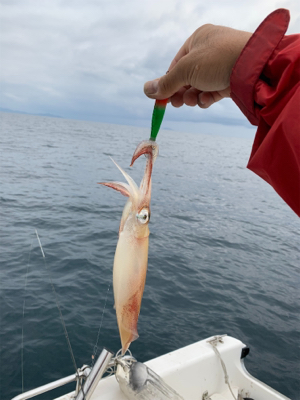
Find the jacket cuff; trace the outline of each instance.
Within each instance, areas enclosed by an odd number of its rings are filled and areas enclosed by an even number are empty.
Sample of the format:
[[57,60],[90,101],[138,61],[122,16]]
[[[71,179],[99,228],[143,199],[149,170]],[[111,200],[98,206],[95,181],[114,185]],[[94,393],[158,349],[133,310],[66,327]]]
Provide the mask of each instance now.
[[254,98],[255,90],[255,86],[262,74],[264,68],[274,50],[282,39],[288,27],[290,18],[288,9],[278,9],[270,14],[260,25],[251,37],[244,48],[234,66],[231,75],[230,81],[231,97],[244,114],[253,125],[258,125],[259,119],[259,113],[256,112],[256,108],[259,107],[255,102]]

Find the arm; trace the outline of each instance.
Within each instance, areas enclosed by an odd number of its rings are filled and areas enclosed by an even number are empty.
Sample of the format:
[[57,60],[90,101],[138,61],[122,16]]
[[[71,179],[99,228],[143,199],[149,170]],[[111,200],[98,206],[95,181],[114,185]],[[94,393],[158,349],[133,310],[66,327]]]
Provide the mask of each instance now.
[[186,105],[206,108],[225,97],[231,97],[252,124],[258,127],[248,167],[268,182],[295,212],[300,216],[300,127],[299,115],[300,93],[299,81],[300,35],[284,36],[289,20],[289,11],[280,8],[268,16],[253,34],[224,27],[209,25],[202,26],[189,37],[170,64],[169,73],[160,78],[145,84],[145,92],[148,97],[158,99],[168,98],[175,107]]
[[232,71],[230,85],[232,98],[251,123],[258,126],[249,162],[247,167],[269,183],[293,210],[300,216],[300,35],[283,36],[289,24],[289,14],[287,10],[280,9],[270,14],[256,30],[243,50]]

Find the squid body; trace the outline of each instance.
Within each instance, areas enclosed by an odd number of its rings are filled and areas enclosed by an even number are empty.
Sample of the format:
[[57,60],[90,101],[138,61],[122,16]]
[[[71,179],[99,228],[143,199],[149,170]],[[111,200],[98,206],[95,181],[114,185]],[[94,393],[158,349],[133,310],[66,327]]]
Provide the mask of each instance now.
[[158,147],[155,141],[142,141],[134,152],[131,163],[131,167],[136,159],[145,153],[147,159],[146,166],[143,178],[139,188],[132,178],[120,167],[115,163],[126,179],[127,183],[117,182],[101,182],[100,184],[113,188],[128,198],[127,202],[124,208],[119,229],[119,238],[114,258],[113,277],[113,284],[115,305],[117,320],[122,346],[122,355],[126,352],[129,347],[130,343],[138,338],[137,325],[145,283],[148,259],[149,229],[148,225],[150,217],[151,183],[151,177],[153,164],[158,154]]

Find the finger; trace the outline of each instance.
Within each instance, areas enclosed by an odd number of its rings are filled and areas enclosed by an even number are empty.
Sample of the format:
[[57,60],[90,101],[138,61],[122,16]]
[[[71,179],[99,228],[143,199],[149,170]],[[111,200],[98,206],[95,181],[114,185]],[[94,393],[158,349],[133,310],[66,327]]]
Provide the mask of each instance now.
[[190,67],[189,62],[189,55],[185,55],[187,56],[181,58],[171,70],[165,75],[158,79],[151,81],[145,83],[144,87],[144,91],[147,96],[154,99],[163,99],[168,98],[175,94],[180,88],[188,84],[187,79],[189,72]]
[[188,54],[189,50],[188,47],[188,43],[190,39],[189,37],[187,40],[180,49],[177,53],[173,60],[172,61],[169,67],[169,71],[176,65],[181,58]]
[[198,97],[201,92],[201,91],[197,89],[192,87],[184,92],[183,98],[183,102],[188,106],[196,106],[198,103]]
[[171,96],[170,100],[172,105],[177,108],[181,107],[184,103],[183,99],[184,95],[185,91],[186,93],[186,89],[185,87],[181,87],[173,96]]
[[[157,92],[158,88],[158,82],[161,78],[154,79],[156,80],[146,82],[144,86],[144,91],[146,95],[152,98],[158,98],[162,99],[167,97],[159,97],[155,96]],[[172,61],[166,74],[168,74],[170,70],[172,70],[181,58],[188,54],[189,50],[188,49],[188,43],[190,39],[189,37],[186,42],[184,44],[180,49]]]
[[201,92],[198,96],[198,103],[199,107],[205,109],[209,107],[216,102],[217,102],[223,99],[224,97],[219,92],[215,91],[216,92]]

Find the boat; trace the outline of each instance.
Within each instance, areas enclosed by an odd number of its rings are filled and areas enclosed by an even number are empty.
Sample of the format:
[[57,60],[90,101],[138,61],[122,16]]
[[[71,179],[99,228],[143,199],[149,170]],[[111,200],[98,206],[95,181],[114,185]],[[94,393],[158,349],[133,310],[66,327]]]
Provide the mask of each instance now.
[[143,364],[134,359],[130,353],[122,356],[118,353],[114,356],[109,350],[104,349],[92,368],[85,365],[74,374],[16,396],[13,400],[24,400],[52,390],[73,381],[77,382],[74,391],[57,398],[54,400],[126,400],[130,399],[143,400],[149,399],[158,400],[162,399],[185,400],[287,400],[288,398],[249,374],[243,362],[250,349],[244,343],[237,339],[226,335],[216,335],[163,355],[149,361]]

